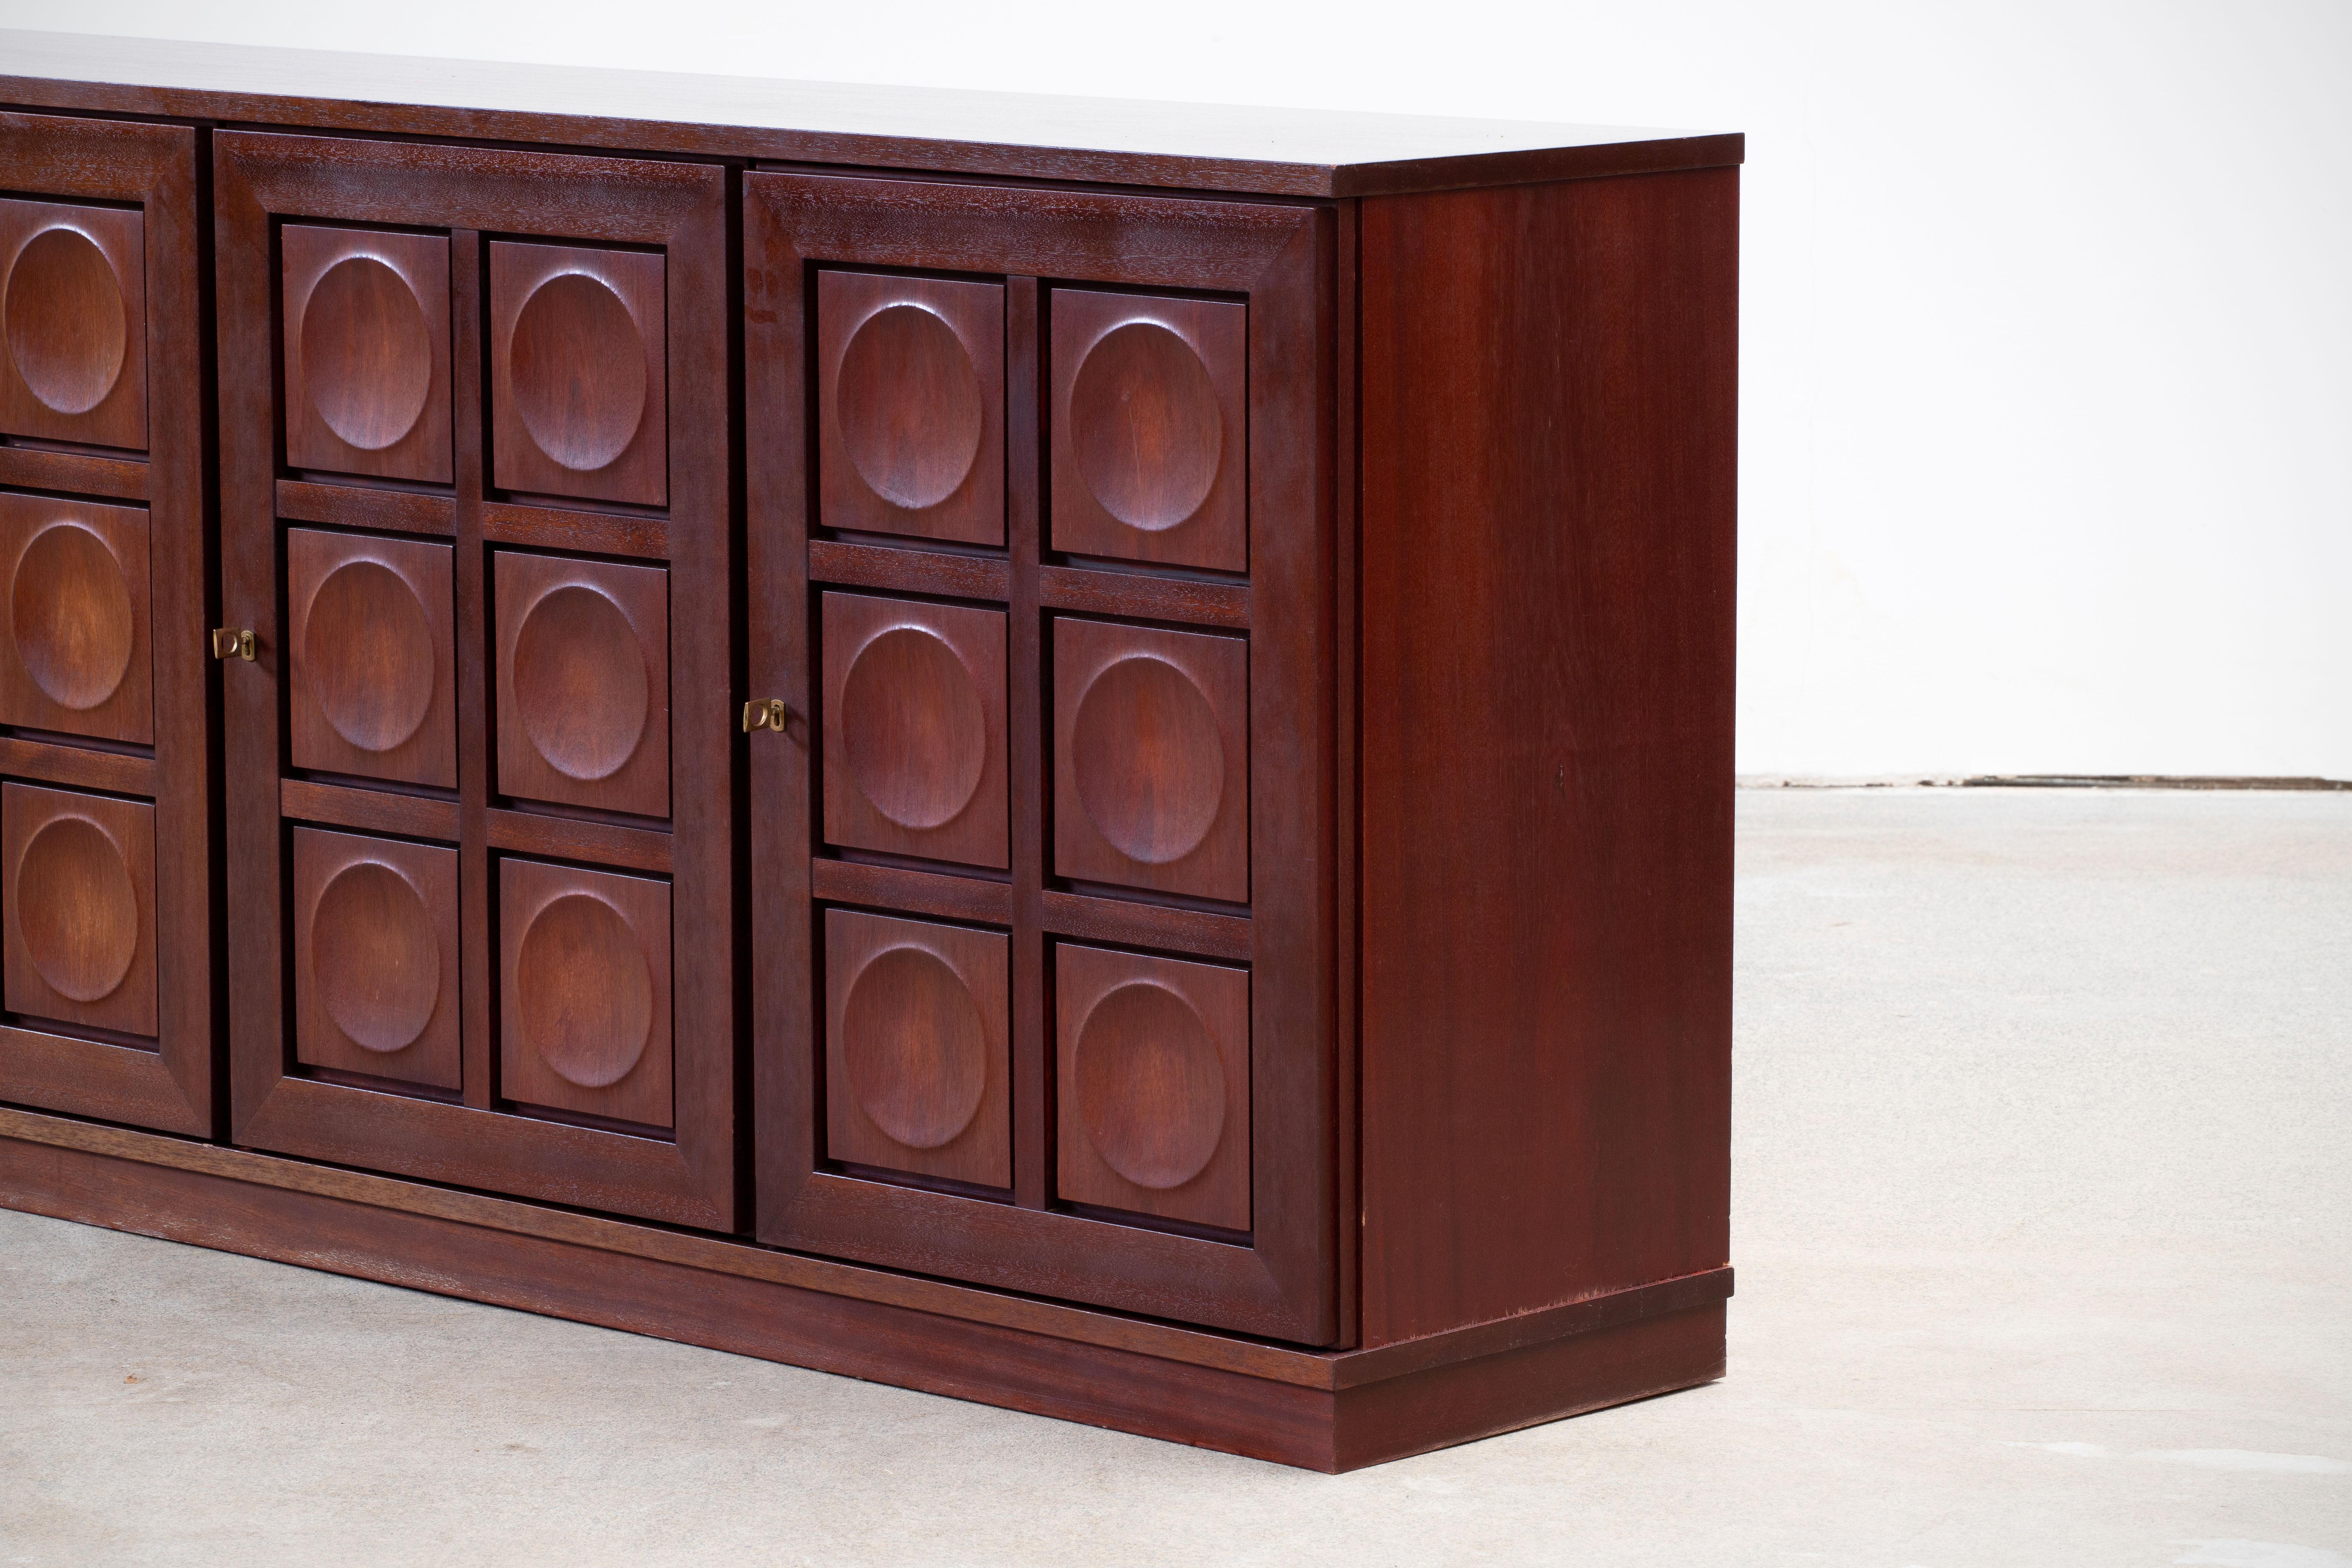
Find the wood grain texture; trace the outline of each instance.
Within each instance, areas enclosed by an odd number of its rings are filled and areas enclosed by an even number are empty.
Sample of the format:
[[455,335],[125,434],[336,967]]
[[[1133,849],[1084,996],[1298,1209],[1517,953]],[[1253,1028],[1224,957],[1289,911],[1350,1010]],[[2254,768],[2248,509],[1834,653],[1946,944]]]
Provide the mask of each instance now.
[[1010,949],[1006,934],[829,909],[825,913],[825,1153],[834,1160],[1004,1189],[1012,1184],[1009,1038]]
[[289,529],[285,536],[289,620],[290,756],[295,766],[448,788],[457,785],[456,645],[452,550],[437,543]]
[[1052,545],[1056,551],[1236,572],[1246,571],[1248,513],[1246,394],[1247,311],[1244,304],[1059,288],[1051,294],[1053,377]]
[[496,485],[504,489],[661,506],[667,502],[667,377],[664,258],[639,252],[497,242],[489,245],[491,370]]
[[1097,616],[1181,623],[1232,629],[1246,629],[1250,622],[1250,591],[1247,584],[1047,565],[1038,571],[1040,602],[1050,607]]
[[153,797],[157,793],[157,764],[152,757],[36,741],[22,736],[0,735],[0,773],[101,792]]
[[999,284],[828,270],[819,274],[817,310],[820,522],[824,527],[941,539],[997,547],[1004,543],[1004,289]]
[[573,550],[652,560],[667,559],[671,552],[669,524],[663,518],[592,512],[555,507],[529,506],[492,501],[480,506],[483,537],[500,543],[551,549]]
[[1250,898],[1248,645],[1241,640],[1064,617],[1054,621],[1055,872],[1072,879],[1133,886],[1241,903]]
[[[659,1129],[632,1119],[656,1113],[650,1102],[530,1111],[502,1088],[497,944],[460,973],[461,1103],[284,1075],[291,1025],[283,1006],[291,952],[282,916],[231,926],[233,1122],[239,1139],[257,1147],[695,1226],[733,1226],[737,1152],[733,710],[733,622],[728,585],[737,534],[730,510],[726,172],[710,166],[462,146],[217,131],[212,137],[218,244],[224,616],[257,628],[260,658],[226,674],[230,858],[246,908],[281,910],[287,894],[278,719],[286,628],[278,625],[273,445],[278,397],[268,345],[270,231],[275,216],[322,226],[364,223],[448,234],[451,290],[455,668],[460,927],[487,943],[496,931],[499,849],[641,869],[666,861],[671,914],[699,939],[672,950],[662,920],[668,1096]],[[490,543],[505,504],[490,494],[494,414],[488,236],[523,250],[587,249],[658,262],[667,520],[567,507],[513,506],[521,536],[534,545],[668,556],[671,832],[637,837],[613,821],[564,820],[499,807],[495,795],[496,636]]]
[[454,503],[450,497],[398,489],[280,479],[276,485],[276,510],[282,520],[323,523],[355,530],[396,532],[447,538],[455,534]]
[[504,858],[499,864],[502,1093],[514,1101],[658,1127],[673,1122],[671,908],[667,883]]
[[1727,1242],[1737,175],[1712,172],[1367,203],[1363,210],[1362,838],[1363,1343],[1375,1345],[1723,1264]]
[[893,909],[968,922],[1010,926],[1013,919],[1013,890],[1007,882],[899,867],[873,865],[838,859],[818,858],[808,868],[812,896],[822,902]]
[[[119,274],[125,305],[144,324],[125,330],[122,374],[89,415],[121,425],[58,439],[124,441],[145,447],[144,458],[0,446],[0,484],[146,502],[135,571],[126,563],[126,587],[143,582],[144,605],[133,595],[133,648],[120,693],[92,714],[144,703],[151,717],[127,738],[152,744],[152,755],[138,756],[16,735],[0,740],[0,772],[43,784],[143,797],[152,803],[155,998],[152,1051],[20,1029],[0,1037],[0,1097],[175,1132],[210,1135],[219,1127],[216,968],[223,941],[217,878],[213,733],[219,711],[217,679],[206,646],[216,559],[208,524],[212,485],[205,363],[209,327],[203,293],[206,216],[197,197],[197,133],[188,127],[0,111],[0,188],[76,210],[99,203],[90,229],[120,258],[125,250],[102,232],[108,224],[135,227],[141,268]],[[143,435],[131,435],[130,388],[141,365],[144,383],[135,398]],[[65,605],[51,600],[44,613],[53,619]]]
[[1435,1358],[1374,1379],[1352,1375],[1356,1354],[1300,1352],[680,1234],[111,1129],[79,1126],[0,1110],[0,1205],[467,1298],[1315,1468],[1339,1470],[1706,1381],[1722,1373],[1724,1276],[1712,1277],[1695,1303],[1684,1289],[1631,1293],[1555,1336],[1496,1352],[1488,1340],[1465,1341],[1471,1359]]
[[971,174],[1308,197],[1344,197],[1715,166],[1740,162],[1744,139],[1732,134],[1271,108],[1156,103],[459,61],[15,32],[5,36],[8,67],[0,91],[9,101],[249,122]]
[[0,493],[0,563],[6,571],[6,599],[0,602],[9,645],[0,655],[0,721],[47,731],[146,744],[153,740],[152,616],[149,578],[149,520],[145,510]]
[[306,1064],[455,1090],[462,1082],[459,1011],[460,942],[457,854],[453,848],[297,828],[292,835],[297,1059]]
[[49,490],[144,502],[149,498],[149,465],[143,458],[0,445],[0,485],[27,489]]
[[670,712],[668,580],[665,570],[499,551],[493,555],[496,605],[498,789],[500,795],[664,818],[669,810]]
[[137,449],[147,446],[148,404],[145,243],[142,211],[0,198],[0,432],[41,438]]
[[539,1238],[985,1323],[1312,1388],[1342,1389],[1724,1301],[1733,1294],[1733,1271],[1726,1268],[1371,1350],[1303,1349],[773,1249],[736,1238],[713,1237],[511,1199],[0,1106],[0,1140],[97,1155],[118,1163],[121,1184],[134,1189],[143,1168],[190,1173]]
[[287,224],[278,233],[282,274],[286,460],[289,467],[446,484],[452,479],[452,391],[449,243],[446,236]]
[[1000,868],[1008,865],[1005,618],[1001,611],[828,593],[822,599],[824,834],[828,843]]
[[[1330,237],[1327,215],[1299,207],[760,172],[744,181],[752,683],[804,717],[816,707],[813,570],[906,592],[943,592],[880,574],[928,552],[886,548],[869,540],[809,541],[814,489],[804,440],[815,322],[811,276],[825,266],[1006,279],[1007,557],[953,569],[1005,575],[1012,737],[1014,1202],[985,1202],[820,1168],[809,1131],[823,1074],[803,1032],[821,1004],[808,900],[813,878],[845,875],[810,849],[817,831],[803,731],[753,737],[754,1028],[762,1238],[780,1245],[1307,1342],[1328,1342],[1337,1325],[1331,1122],[1339,1094],[1332,1079],[1329,711]],[[1276,787],[1235,792],[1291,851],[1279,874],[1249,887],[1253,952],[1282,954],[1251,991],[1252,1037],[1265,1043],[1251,1103],[1251,1247],[1055,1211],[1051,1174],[1053,1053],[1045,899],[1052,832],[1050,671],[1055,668],[1042,592],[1048,370],[1043,278],[1113,289],[1226,293],[1247,299],[1252,317],[1249,425],[1271,435],[1248,449],[1250,495],[1281,522],[1253,541],[1246,732],[1277,727]],[[1165,945],[1180,911],[1157,909],[1097,938]],[[1260,638],[1274,650],[1268,679],[1255,667]],[[1234,926],[1212,926],[1221,953],[1234,946]],[[1080,571],[1080,578],[1149,577],[1149,573]],[[1193,585],[1171,584],[1162,611]]]
[[5,1005],[8,1013],[152,1037],[159,1032],[154,810],[148,805],[8,783],[0,786],[0,875],[5,876],[5,899],[0,900],[0,952],[4,952]]
[[1249,961],[1253,951],[1252,924],[1246,918],[1145,903],[1114,897],[1094,897],[1045,889],[1041,897],[1038,921],[1042,930],[1055,934],[1140,948],[1152,948],[1242,963]]
[[280,811],[287,819],[351,828],[367,833],[397,835],[452,841],[459,837],[460,810],[457,803],[444,798],[289,778],[279,784]]
[[488,847],[541,858],[588,861],[616,868],[667,875],[673,868],[673,835],[664,831],[602,821],[579,819],[542,811],[493,808],[486,813],[485,837]]
[[1066,1200],[1241,1231],[1250,1228],[1248,974],[1241,970],[1125,953],[1065,942],[1055,947],[1057,1033],[1057,1193]]
[[1003,559],[819,539],[810,541],[807,547],[808,573],[813,579],[830,584],[955,597],[1004,601],[1011,592],[1011,571]]

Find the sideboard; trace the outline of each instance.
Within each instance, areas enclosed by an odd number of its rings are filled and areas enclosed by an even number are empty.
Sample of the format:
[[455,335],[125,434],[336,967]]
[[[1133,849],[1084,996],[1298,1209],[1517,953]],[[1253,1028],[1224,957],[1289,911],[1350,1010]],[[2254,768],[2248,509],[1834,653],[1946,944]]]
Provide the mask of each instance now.
[[1722,1373],[1727,1268],[1738,136],[830,87],[0,33],[0,1204],[1333,1471],[1705,1382]]

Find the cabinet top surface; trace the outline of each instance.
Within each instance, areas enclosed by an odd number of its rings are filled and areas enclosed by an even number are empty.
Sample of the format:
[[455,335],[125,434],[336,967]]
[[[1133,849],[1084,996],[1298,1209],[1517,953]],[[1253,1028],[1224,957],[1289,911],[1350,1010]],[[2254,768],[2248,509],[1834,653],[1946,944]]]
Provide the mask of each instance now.
[[1305,196],[1350,196],[1722,165],[1742,161],[1741,136],[1664,130],[1179,103],[600,69],[0,30],[0,103],[204,119],[981,174]]

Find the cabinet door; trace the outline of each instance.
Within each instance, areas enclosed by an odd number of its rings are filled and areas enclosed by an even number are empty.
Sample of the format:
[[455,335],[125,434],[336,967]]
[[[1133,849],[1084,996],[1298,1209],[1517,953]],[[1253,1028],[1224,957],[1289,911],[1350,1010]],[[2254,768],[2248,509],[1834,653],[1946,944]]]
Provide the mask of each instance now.
[[0,112],[0,927],[5,927],[6,996],[0,1009],[0,1100],[187,1134],[216,1135],[215,996],[221,907],[214,883],[208,738],[218,699],[207,650],[206,594],[215,564],[206,545],[203,356],[194,132],[184,127]]
[[230,951],[234,1135],[242,1144],[719,1230],[737,1224],[730,573],[725,174],[709,166],[226,132],[215,136],[226,616],[255,632],[256,658],[226,667],[229,859],[236,908]]
[[1337,361],[1328,312],[1336,215],[1312,207],[995,189],[760,172],[746,177],[746,334],[752,688],[789,711],[751,745],[759,1235],[768,1242],[1311,1344],[1341,1335],[1339,1226],[1338,826],[1331,453]]

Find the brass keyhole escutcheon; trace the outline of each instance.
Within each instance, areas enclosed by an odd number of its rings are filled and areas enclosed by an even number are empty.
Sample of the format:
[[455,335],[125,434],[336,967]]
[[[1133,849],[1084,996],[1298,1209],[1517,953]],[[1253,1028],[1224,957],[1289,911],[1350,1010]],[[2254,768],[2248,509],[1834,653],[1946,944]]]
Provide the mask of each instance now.
[[217,659],[238,658],[249,662],[257,658],[257,634],[252,628],[214,628],[210,634],[212,656]]
[[781,733],[785,730],[790,710],[781,699],[747,700],[742,710],[741,730],[748,734],[762,730],[770,730]]

